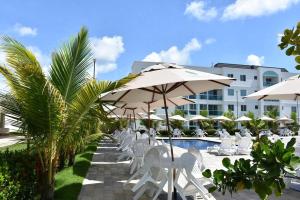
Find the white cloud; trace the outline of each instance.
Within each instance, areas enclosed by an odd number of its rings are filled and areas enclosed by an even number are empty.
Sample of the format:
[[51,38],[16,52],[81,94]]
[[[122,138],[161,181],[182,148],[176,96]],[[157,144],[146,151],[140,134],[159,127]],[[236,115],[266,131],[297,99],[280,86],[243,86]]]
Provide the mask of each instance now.
[[163,62],[167,62],[181,64],[189,64],[190,60],[190,54],[195,51],[200,50],[202,46],[200,42],[195,38],[194,38],[183,47],[185,48],[180,49],[179,50],[177,46],[173,46],[166,50],[163,50],[159,52],[153,52],[149,54],[143,59],[144,61]]
[[92,51],[93,51],[95,59],[96,59],[96,74],[106,73],[117,69],[117,65],[116,62],[120,55],[125,51],[124,47],[123,38],[120,36],[115,36],[111,37],[105,36],[100,38],[94,37],[90,38]]
[[24,36],[36,36],[37,34],[37,28],[29,27],[30,26],[25,26],[21,24],[17,23],[16,25],[15,23],[14,30],[14,31],[18,33],[19,35]]
[[247,61],[246,59],[247,64],[252,65],[256,65],[260,66],[264,64],[264,56],[260,56],[260,57],[256,55],[252,54],[250,54],[249,56],[248,54]]
[[256,17],[264,15],[268,15],[281,11],[285,10],[294,4],[297,4],[300,0],[236,0],[235,2],[227,6],[224,11],[222,17],[223,20],[231,20],[249,17]]
[[183,14],[188,15],[190,15],[196,18],[197,20],[202,21],[209,21],[217,16],[217,11],[215,7],[213,7],[205,9],[205,5],[204,1],[192,1],[192,2],[186,5],[185,13]]
[[216,42],[216,39],[214,38],[208,38],[203,42],[208,45]]

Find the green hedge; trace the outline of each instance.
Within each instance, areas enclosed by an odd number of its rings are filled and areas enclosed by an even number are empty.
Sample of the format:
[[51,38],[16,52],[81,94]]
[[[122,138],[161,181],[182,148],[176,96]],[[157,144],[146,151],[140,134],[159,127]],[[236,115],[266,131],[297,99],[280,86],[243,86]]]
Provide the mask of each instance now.
[[0,199],[18,199],[22,200],[29,199],[34,199],[37,184],[36,183],[37,181],[35,173],[35,159],[34,155],[30,154],[25,150],[17,151],[10,151],[6,150],[6,151],[0,153]]

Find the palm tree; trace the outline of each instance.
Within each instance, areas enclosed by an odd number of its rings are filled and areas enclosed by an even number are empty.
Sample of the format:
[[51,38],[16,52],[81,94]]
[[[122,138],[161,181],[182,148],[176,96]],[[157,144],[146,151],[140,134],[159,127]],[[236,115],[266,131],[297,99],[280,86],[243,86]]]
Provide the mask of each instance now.
[[[96,81],[89,78],[87,71],[92,61],[92,55],[88,39],[88,31],[83,27],[79,33],[52,55],[52,61],[49,78],[45,75],[40,64],[32,52],[27,49],[20,43],[9,37],[3,37],[3,42],[1,48],[6,54],[7,66],[0,66],[0,72],[5,78],[10,88],[10,94],[1,94],[0,105],[6,114],[13,118],[26,135],[30,138],[34,149],[38,156],[37,163],[37,170],[39,181],[41,199],[53,199],[54,187],[54,177],[60,153],[70,153],[75,156],[76,150],[92,129],[94,121],[100,116],[97,114],[105,111],[99,109],[102,102],[99,96],[103,93],[110,91],[119,87],[134,77],[130,76],[115,82],[105,81]],[[3,98],[6,95],[11,98]],[[85,128],[85,132],[81,131]]]

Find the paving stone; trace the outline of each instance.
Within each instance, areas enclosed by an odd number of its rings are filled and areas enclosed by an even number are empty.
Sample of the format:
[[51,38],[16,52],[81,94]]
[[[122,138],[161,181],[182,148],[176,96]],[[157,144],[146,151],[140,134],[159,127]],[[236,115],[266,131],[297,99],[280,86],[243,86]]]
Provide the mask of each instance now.
[[[85,181],[87,184],[83,184],[78,200],[132,200],[134,195],[134,194],[131,190],[134,184],[129,184],[124,187],[124,182],[130,177],[129,170],[130,172],[129,162],[117,162],[118,155],[120,155],[120,153],[116,151],[116,145],[109,140],[104,140],[98,144],[99,146],[93,157],[92,162],[101,162],[101,164],[92,164],[87,174]],[[233,195],[232,198],[228,192],[225,196],[217,192],[213,193],[214,197],[218,200],[259,200],[258,196],[252,191],[244,191]],[[273,196],[270,197],[271,200],[300,200],[300,193],[293,190],[285,190],[283,197],[277,198]],[[204,157],[204,161],[209,162],[209,167],[216,168],[221,165],[218,163],[223,158],[203,152]],[[158,199],[161,200],[167,200],[167,193],[162,193]],[[139,200],[148,200],[152,199],[145,194]],[[182,150],[174,148],[174,149],[182,152]],[[188,198],[190,200],[193,198]]]

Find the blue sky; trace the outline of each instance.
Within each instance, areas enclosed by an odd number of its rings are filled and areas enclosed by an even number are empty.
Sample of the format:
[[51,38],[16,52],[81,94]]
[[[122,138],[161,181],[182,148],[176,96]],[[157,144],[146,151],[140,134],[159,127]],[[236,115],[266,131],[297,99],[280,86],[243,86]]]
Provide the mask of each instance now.
[[292,27],[300,20],[300,0],[210,0],[204,1],[182,0],[133,0],[129,1],[115,0],[104,1],[90,0],[83,1],[67,0],[36,1],[30,0],[22,2],[15,0],[2,2],[0,16],[0,35],[10,35],[23,43],[35,53],[46,69],[50,62],[50,54],[72,35],[76,34],[82,26],[86,26],[89,30],[93,48],[97,62],[97,78],[115,80],[131,72],[131,64],[136,60],[164,61],[203,66],[209,66],[213,63],[222,62],[246,64],[259,64],[270,66],[286,67],[289,71],[295,71],[293,58],[285,56],[278,48],[278,36],[285,28]]

